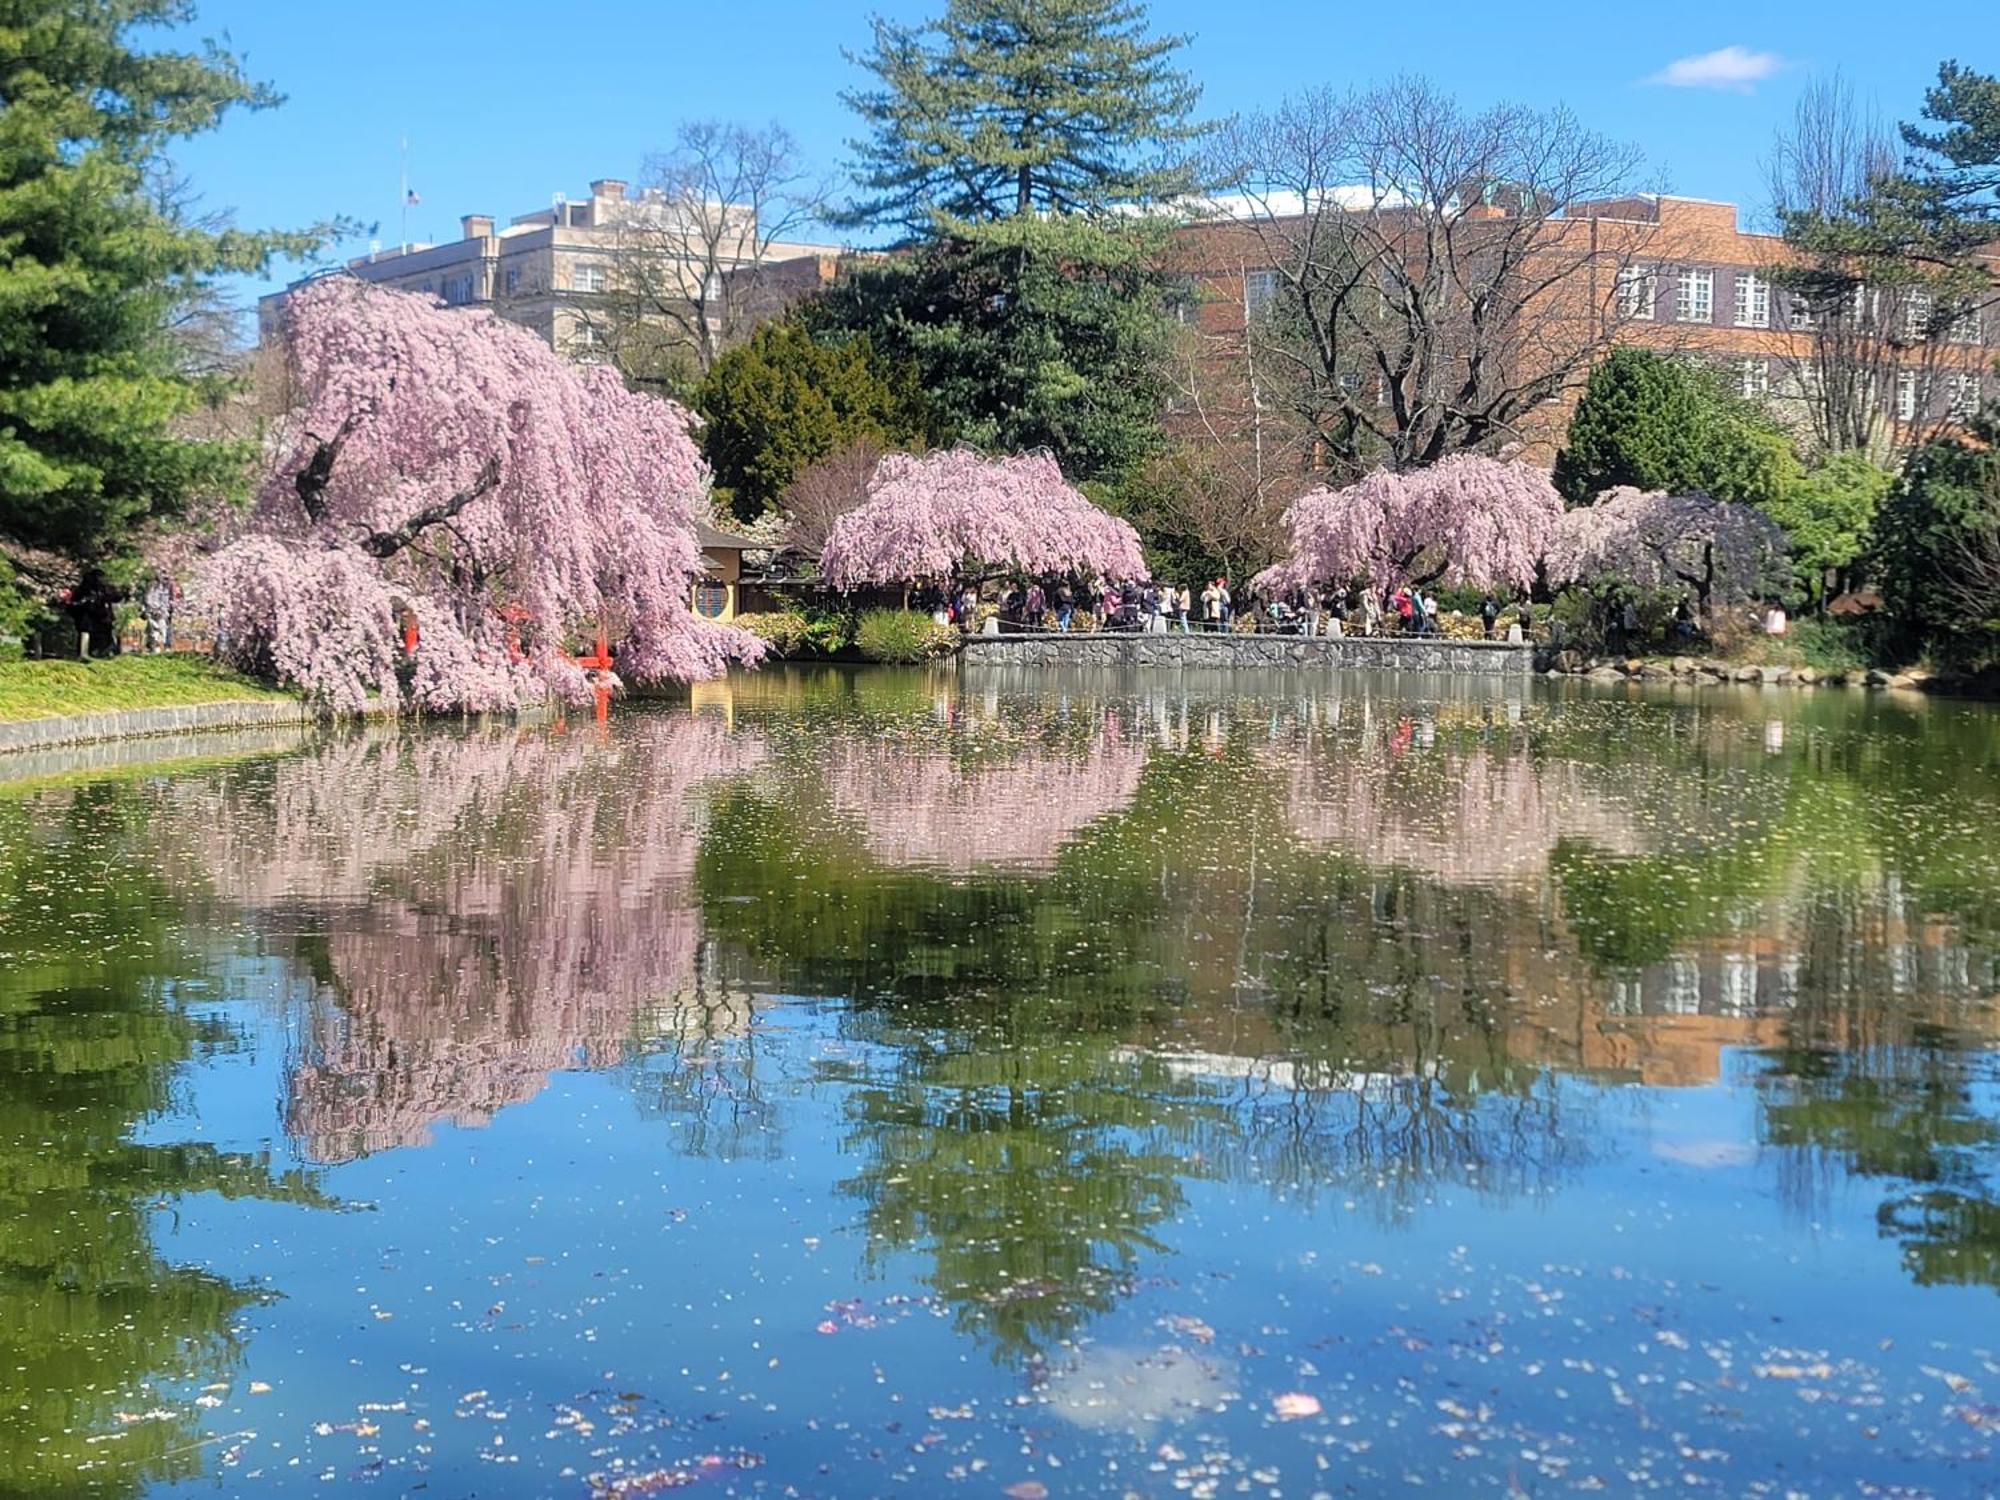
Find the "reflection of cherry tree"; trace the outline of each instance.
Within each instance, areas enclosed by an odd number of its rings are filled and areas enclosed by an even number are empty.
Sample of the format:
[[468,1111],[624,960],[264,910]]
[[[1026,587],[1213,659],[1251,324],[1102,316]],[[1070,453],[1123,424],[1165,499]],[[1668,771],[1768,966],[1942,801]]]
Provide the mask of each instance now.
[[1052,865],[1060,848],[1080,829],[1131,804],[1148,754],[1145,745],[1108,718],[1101,730],[1081,746],[1030,745],[1017,753],[967,762],[942,745],[886,757],[877,744],[848,736],[826,746],[824,768],[826,791],[835,809],[860,824],[869,851],[887,865],[921,865],[959,871],[980,867],[1042,868]]
[[354,737],[258,768],[175,784],[183,828],[204,830],[206,841],[184,852],[212,871],[215,888],[272,928],[289,931],[319,982],[305,1052],[293,1078],[287,1121],[313,1157],[332,1161],[419,1139],[437,1118],[475,1122],[538,1091],[549,1071],[621,1057],[649,1004],[688,989],[695,979],[700,922],[689,888],[700,824],[695,789],[710,777],[755,763],[761,747],[709,720],[667,715],[628,717],[610,742],[534,733]]
[[1390,724],[1381,740],[1341,746],[1336,753],[1299,756],[1290,762],[1288,786],[1294,830],[1308,844],[1339,849],[1369,863],[1418,871],[1452,883],[1539,882],[1546,877],[1552,852],[1563,838],[1585,838],[1607,852],[1632,855],[1644,848],[1643,832],[1630,807],[1607,795],[1590,769],[1571,762],[1537,763],[1518,745],[1411,755],[1400,753],[1401,725]]

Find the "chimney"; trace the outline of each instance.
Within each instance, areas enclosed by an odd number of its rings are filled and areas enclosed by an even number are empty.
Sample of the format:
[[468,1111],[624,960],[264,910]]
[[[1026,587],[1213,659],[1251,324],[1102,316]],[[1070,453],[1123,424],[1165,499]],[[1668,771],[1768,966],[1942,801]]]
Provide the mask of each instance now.
[[490,237],[493,231],[494,219],[491,215],[469,214],[461,217],[462,237],[469,240]]
[[590,182],[590,190],[593,199],[609,203],[618,203],[624,199],[628,183],[619,179],[601,179]]

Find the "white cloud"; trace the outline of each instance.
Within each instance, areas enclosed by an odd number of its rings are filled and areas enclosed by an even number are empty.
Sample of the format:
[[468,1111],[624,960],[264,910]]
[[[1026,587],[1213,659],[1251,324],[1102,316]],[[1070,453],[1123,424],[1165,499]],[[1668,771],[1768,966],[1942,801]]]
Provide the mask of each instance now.
[[1777,54],[1732,45],[1705,53],[1678,59],[1645,81],[1653,84],[1683,88],[1703,88],[1751,92],[1756,84],[1768,78],[1784,66],[1784,59]]

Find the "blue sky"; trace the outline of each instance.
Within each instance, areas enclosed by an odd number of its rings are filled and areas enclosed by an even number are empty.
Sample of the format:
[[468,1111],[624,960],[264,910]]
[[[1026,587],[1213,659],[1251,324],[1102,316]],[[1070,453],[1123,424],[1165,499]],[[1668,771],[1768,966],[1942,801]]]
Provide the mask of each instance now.
[[[865,46],[869,8],[902,20],[934,14],[943,0],[883,0],[874,8],[810,0],[479,0],[342,0],[202,0],[197,32],[226,35],[256,73],[289,96],[282,109],[233,119],[218,133],[184,146],[178,157],[208,206],[232,208],[243,225],[297,225],[340,213],[379,224],[385,240],[397,238],[399,141],[408,134],[412,183],[424,201],[410,213],[411,238],[456,238],[459,214],[487,211],[503,218],[546,204],[556,190],[579,196],[593,176],[636,177],[641,160],[687,118],[785,122],[826,168],[840,165],[851,124],[837,94],[860,78],[840,50]],[[1154,0],[1156,27],[1195,34],[1185,56],[1212,115],[1254,109],[1309,84],[1347,85],[1422,70],[1474,105],[1502,100],[1569,105],[1588,125],[1636,144],[1648,156],[1652,187],[1739,202],[1754,219],[1764,198],[1761,163],[1805,80],[1837,68],[1890,118],[1913,118],[1941,59],[2000,69],[2000,38],[1988,1],[1944,0],[1893,10],[1855,0],[1686,0],[1667,8],[1574,3],[1503,5],[1456,0],[1336,8],[1326,0]]]

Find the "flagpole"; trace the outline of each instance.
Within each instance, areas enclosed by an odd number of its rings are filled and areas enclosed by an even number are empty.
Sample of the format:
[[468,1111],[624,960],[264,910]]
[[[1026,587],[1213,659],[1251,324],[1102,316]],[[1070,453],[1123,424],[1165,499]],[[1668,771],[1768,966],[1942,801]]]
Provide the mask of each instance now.
[[408,141],[406,133],[401,140],[401,177],[399,203],[400,220],[399,225],[399,251],[405,253],[408,249],[407,226],[407,215],[409,200]]

